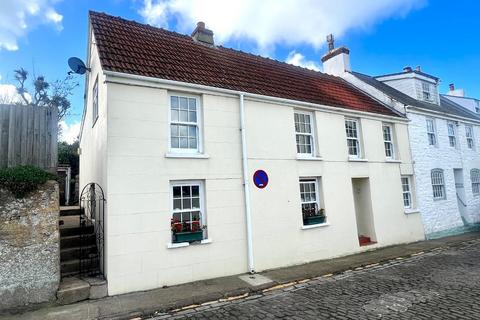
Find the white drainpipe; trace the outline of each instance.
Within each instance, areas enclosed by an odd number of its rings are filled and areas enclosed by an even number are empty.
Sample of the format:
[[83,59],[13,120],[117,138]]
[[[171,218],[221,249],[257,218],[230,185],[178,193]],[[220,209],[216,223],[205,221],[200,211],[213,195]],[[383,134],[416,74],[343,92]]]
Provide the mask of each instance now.
[[247,153],[246,134],[245,117],[244,96],[243,92],[239,94],[240,102],[240,113],[241,131],[242,153],[243,173],[243,177],[245,204],[246,225],[247,229],[247,245],[248,265],[248,269],[251,274],[255,273],[254,266],[253,243],[252,231],[251,212],[249,182],[248,160]]

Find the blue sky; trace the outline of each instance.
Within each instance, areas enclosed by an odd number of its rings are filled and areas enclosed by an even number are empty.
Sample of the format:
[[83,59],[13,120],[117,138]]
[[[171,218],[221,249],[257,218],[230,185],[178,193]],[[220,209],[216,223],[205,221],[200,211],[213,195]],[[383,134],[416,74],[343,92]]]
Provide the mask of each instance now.
[[[19,19],[0,23],[0,84],[13,83],[13,70],[22,66],[52,80],[64,77],[68,71],[67,59],[73,55],[85,59],[87,35],[87,10],[101,11],[141,22],[146,22],[184,33],[192,31],[196,20],[202,19],[215,33],[217,42],[221,42],[226,46],[269,56],[276,59],[321,68],[320,58],[325,52],[325,35],[330,32],[336,34],[336,45],[345,45],[350,48],[352,68],[357,71],[375,75],[400,71],[406,65],[415,66],[420,65],[423,71],[439,77],[441,81],[441,93],[446,92],[449,83],[454,82],[457,88],[464,88],[468,96],[480,97],[480,87],[477,74],[480,69],[480,20],[478,16],[480,1],[448,1],[380,0],[358,1],[354,0],[318,1],[307,0],[257,1],[253,0],[233,1],[222,7],[217,0],[213,0],[207,5],[194,0],[101,0],[62,1],[58,0],[3,0],[0,4],[0,20],[13,19],[21,11],[26,12],[24,24],[14,28]],[[83,107],[83,78],[78,76],[81,86],[72,98],[73,108],[66,121],[70,127],[80,121]]]

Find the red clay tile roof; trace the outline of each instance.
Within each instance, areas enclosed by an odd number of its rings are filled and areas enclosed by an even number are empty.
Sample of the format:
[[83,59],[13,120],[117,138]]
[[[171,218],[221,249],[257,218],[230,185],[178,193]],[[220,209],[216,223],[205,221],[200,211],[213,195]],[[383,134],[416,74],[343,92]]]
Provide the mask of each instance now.
[[210,47],[194,42],[191,37],[101,13],[90,12],[90,18],[102,66],[104,70],[178,81],[234,90],[263,95],[381,114],[386,115],[397,116],[399,115],[353,87],[343,79],[298,67],[285,63],[219,46]]

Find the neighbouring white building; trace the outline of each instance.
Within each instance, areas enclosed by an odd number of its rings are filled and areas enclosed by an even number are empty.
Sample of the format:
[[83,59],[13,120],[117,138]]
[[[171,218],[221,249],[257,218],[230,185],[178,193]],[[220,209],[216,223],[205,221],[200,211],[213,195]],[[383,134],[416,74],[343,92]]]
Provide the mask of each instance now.
[[87,65],[86,100],[80,139],[80,185],[95,182],[102,186],[106,194],[105,221],[105,272],[109,295],[156,288],[198,280],[282,267],[359,252],[379,247],[425,239],[420,215],[404,208],[405,203],[415,206],[413,168],[408,140],[408,119],[400,113],[360,91],[343,79],[215,45],[212,32],[199,23],[191,37],[99,13],[90,12]]
[[467,97],[465,94],[465,90],[463,89],[456,89],[454,84],[452,83],[450,84],[449,85],[449,90],[447,94],[441,95],[444,97],[452,101],[461,106],[466,108],[472,112],[477,113],[475,114],[480,114],[480,99],[473,98],[471,97]]
[[455,103],[453,99],[439,94],[438,89],[439,79],[421,71],[418,66],[415,70],[407,66],[402,72],[371,77],[351,70],[348,49],[344,48],[330,50],[329,59],[323,59],[325,72],[342,77],[360,89],[407,116],[410,121],[408,126],[410,146],[414,162],[415,182],[410,188],[416,190],[413,203],[405,203],[409,210],[421,211],[426,237],[436,237],[450,233],[465,230],[464,226],[480,222],[480,157],[478,151],[480,147],[480,116]]

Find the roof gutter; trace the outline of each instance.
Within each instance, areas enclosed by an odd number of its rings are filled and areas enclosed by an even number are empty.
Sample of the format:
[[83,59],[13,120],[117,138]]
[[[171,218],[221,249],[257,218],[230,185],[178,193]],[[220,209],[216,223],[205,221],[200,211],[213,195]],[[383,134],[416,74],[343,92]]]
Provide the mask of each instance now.
[[[408,123],[409,121],[407,118],[385,115],[374,113],[342,108],[343,107],[334,107],[288,99],[262,95],[235,90],[214,87],[210,86],[164,79],[149,77],[112,71],[105,70],[104,73],[107,78],[106,82],[115,82],[108,79],[108,77],[113,77],[153,83],[172,86],[180,86],[197,90],[215,92],[236,96],[243,94],[245,100],[247,98],[255,100],[265,101],[292,106],[293,105],[306,107],[328,112],[347,115],[351,116],[353,114],[360,116],[387,119],[391,121],[403,122]],[[131,82],[127,84],[134,85]]]
[[473,119],[455,115],[449,113],[436,111],[428,109],[426,109],[414,106],[407,106],[407,110],[415,112],[416,111],[417,113],[425,115],[430,116],[433,114],[441,116],[448,119],[456,119],[471,123],[473,124],[480,125],[480,121],[478,120]]

